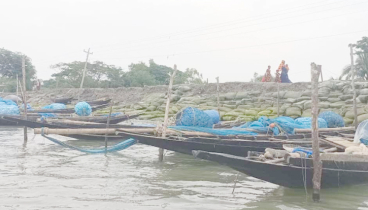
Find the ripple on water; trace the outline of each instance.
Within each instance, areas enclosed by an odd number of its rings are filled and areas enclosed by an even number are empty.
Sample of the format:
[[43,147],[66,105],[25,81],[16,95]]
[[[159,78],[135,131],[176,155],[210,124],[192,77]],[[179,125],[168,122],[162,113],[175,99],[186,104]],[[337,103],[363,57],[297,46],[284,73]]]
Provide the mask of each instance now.
[[[234,195],[232,193],[235,179],[237,172],[227,167],[206,161],[195,159],[190,156],[167,151],[163,164],[157,161],[158,149],[139,144],[121,152],[110,154],[106,157],[102,154],[95,155],[85,154],[58,146],[37,135],[33,140],[33,134],[29,134],[30,139],[25,149],[22,145],[23,141],[22,129],[0,128],[0,209],[131,209],[211,209],[215,210],[240,209],[279,209],[283,210],[300,209],[368,209],[368,186],[360,186],[322,191],[322,202],[318,204],[311,203],[310,194],[306,201],[305,190],[288,189],[247,176],[239,173]],[[94,141],[77,141],[63,137],[56,137],[76,146],[95,147],[103,146],[104,142]],[[108,142],[112,144],[117,142]]]

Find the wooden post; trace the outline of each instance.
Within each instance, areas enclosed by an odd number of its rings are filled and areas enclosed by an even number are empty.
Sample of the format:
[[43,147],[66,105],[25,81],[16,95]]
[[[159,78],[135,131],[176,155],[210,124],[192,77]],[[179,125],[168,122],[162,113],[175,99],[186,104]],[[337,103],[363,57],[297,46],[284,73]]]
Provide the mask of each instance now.
[[353,93],[353,101],[354,119],[354,125],[356,130],[358,126],[357,113],[356,100],[356,96],[355,83],[354,84],[355,75],[354,60],[353,49],[354,45],[353,44],[349,44],[350,49],[351,63],[352,80],[351,82]]
[[217,110],[220,116],[220,103],[219,94],[220,90],[219,85],[219,77],[216,77],[217,83]]
[[[171,94],[171,90],[173,85],[174,79],[177,71],[177,67],[178,66],[174,65],[174,71],[172,75],[170,76],[170,80],[168,90],[166,106],[165,111],[164,123],[162,133],[162,137],[165,138],[166,138],[166,131],[168,123],[169,108],[170,104]],[[163,160],[164,149],[160,148],[159,149],[159,161],[162,162]]]
[[[108,117],[106,126],[106,130],[110,129],[109,128],[111,115],[112,114],[112,110],[113,102],[111,102],[110,109]],[[105,138],[105,154],[107,154],[107,147],[108,135],[106,131]]]
[[[24,114],[25,120],[27,120],[27,105],[26,90],[27,92],[26,87],[26,77],[25,62],[25,58],[23,55],[22,60],[22,67],[23,81],[23,85],[24,89],[23,96]],[[27,133],[27,127],[24,127],[24,145],[26,145],[28,140]]]
[[88,60],[90,54],[94,54],[92,53],[90,53],[90,49],[89,47],[88,51],[86,51],[84,50],[85,53],[87,53],[86,59],[83,71],[82,82],[81,80],[80,89],[84,88],[83,87],[84,80],[86,72],[86,71]]
[[279,82],[277,82],[277,114],[279,118],[280,109],[279,108]]
[[320,160],[319,147],[318,124],[318,99],[319,101],[318,94],[318,81],[320,73],[318,69],[321,67],[319,66],[317,67],[315,63],[311,63],[311,75],[312,97],[312,108],[311,112],[312,116],[312,137],[313,159],[313,200],[317,203],[320,199],[320,191],[321,181],[322,167],[322,163]]
[[320,69],[321,80],[323,83],[323,77],[322,70]]
[[[17,85],[16,90],[16,96],[19,97],[19,78],[17,73],[16,78]],[[19,102],[17,97],[17,99],[17,105]]]

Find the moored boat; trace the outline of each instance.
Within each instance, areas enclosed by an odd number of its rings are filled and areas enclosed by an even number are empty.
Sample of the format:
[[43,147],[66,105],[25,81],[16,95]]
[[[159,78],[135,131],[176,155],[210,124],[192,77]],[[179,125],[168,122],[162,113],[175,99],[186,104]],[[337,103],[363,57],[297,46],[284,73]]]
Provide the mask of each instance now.
[[[290,156],[285,159],[273,160],[266,161],[257,156],[248,155],[248,157],[243,157],[220,153],[218,153],[196,150],[198,151],[193,151],[193,155],[198,158],[215,162],[228,166],[238,171],[253,177],[285,187],[294,188],[312,187],[313,167],[312,159],[308,158],[294,158]],[[338,153],[325,154],[321,154],[321,158],[323,165],[321,184],[322,188],[337,187],[364,183],[368,182],[368,155],[350,155]]]
[[51,99],[52,102],[57,103],[67,104],[71,103],[71,102],[73,99],[73,97],[67,97],[63,98],[55,98]]

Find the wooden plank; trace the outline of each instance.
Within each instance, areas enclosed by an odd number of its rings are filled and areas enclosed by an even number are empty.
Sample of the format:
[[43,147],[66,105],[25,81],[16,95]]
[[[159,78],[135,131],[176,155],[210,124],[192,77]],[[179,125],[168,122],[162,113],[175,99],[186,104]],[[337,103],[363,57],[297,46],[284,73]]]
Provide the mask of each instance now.
[[116,134],[116,129],[105,129],[107,128],[100,129],[59,129],[41,128],[35,128],[34,130],[34,134],[42,134],[42,129],[43,131],[43,133],[47,135],[48,134],[57,134],[61,135],[78,134]]
[[333,145],[338,145],[340,149],[341,148],[345,148],[344,149],[351,146],[356,146],[359,144],[356,144],[344,138],[340,137],[326,137],[323,139],[327,142],[335,144]]
[[[355,128],[353,127],[342,127],[340,128],[320,128],[318,129],[320,133],[323,132],[340,131],[355,131]],[[309,129],[294,129],[295,133],[309,133],[313,130]]]

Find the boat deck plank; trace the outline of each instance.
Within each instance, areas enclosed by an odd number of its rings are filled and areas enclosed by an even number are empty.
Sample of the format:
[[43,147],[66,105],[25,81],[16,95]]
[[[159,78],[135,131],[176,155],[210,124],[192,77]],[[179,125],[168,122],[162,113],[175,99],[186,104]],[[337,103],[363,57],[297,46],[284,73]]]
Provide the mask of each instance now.
[[351,146],[357,146],[357,144],[352,142],[351,139],[351,138],[338,137],[334,136],[327,136],[323,139],[327,142],[330,143],[335,146],[337,146],[342,149],[344,149]]

